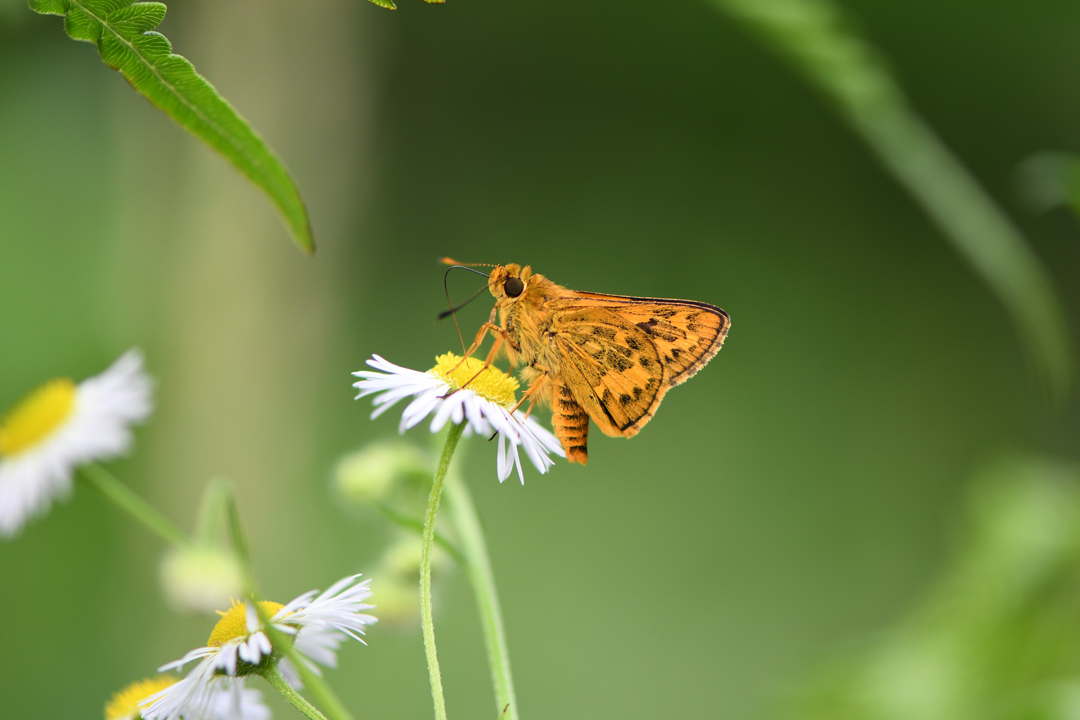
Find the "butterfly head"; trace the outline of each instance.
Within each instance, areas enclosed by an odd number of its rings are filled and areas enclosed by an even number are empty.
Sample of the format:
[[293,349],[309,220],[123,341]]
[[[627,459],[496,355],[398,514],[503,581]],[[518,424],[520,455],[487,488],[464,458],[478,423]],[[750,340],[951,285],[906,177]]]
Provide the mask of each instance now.
[[525,296],[532,276],[531,267],[511,263],[511,264],[496,266],[489,276],[489,289],[500,305],[507,303],[512,303]]

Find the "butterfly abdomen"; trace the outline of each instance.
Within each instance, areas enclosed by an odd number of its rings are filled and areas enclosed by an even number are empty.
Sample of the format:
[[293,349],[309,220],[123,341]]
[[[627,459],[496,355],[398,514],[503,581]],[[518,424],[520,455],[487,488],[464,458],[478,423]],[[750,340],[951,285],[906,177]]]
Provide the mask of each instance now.
[[552,400],[552,422],[555,435],[560,441],[569,461],[583,464],[587,463],[587,441],[589,425],[589,416],[574,398],[569,388],[564,382],[553,380],[554,390]]

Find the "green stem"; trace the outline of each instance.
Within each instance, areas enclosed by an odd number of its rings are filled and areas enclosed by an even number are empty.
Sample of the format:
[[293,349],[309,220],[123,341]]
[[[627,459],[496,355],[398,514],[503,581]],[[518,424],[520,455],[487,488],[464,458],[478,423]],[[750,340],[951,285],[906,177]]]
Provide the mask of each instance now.
[[179,548],[189,547],[191,540],[169,520],[146,501],[140,497],[103,467],[95,463],[80,466],[78,474],[129,515],[168,542]]
[[230,540],[242,568],[244,583],[249,594],[255,594],[257,591],[248,541],[239,514],[239,509],[231,483],[222,485],[224,496],[225,517]]
[[195,538],[198,543],[204,546],[211,546],[216,545],[220,536],[222,521],[228,509],[228,503],[232,494],[231,483],[223,478],[214,478],[207,486],[204,492],[200,507],[195,533]]
[[467,560],[465,568],[476,597],[492,675],[497,711],[501,713],[506,710],[506,720],[518,720],[518,714],[504,627],[492,569],[481,524],[466,484],[454,472],[447,482],[447,497],[451,514],[461,542],[461,546]]
[[262,676],[291,704],[310,720],[328,720],[325,716],[302,696],[292,688],[281,674],[275,663],[261,672]]
[[440,670],[437,657],[432,614],[431,593],[431,572],[436,520],[444,482],[454,451],[463,432],[464,425],[452,424],[448,431],[445,443],[434,478],[425,517],[420,572],[420,595],[423,636],[436,720],[447,720]]

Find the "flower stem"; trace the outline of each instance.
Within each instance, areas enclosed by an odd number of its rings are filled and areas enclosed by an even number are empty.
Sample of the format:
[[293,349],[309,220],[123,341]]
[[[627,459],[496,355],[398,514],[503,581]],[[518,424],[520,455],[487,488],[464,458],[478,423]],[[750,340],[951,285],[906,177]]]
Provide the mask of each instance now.
[[498,712],[506,711],[506,720],[518,720],[518,714],[504,627],[492,570],[481,525],[467,486],[454,472],[447,482],[447,497],[455,526],[458,532],[461,548],[467,560],[465,568],[475,594],[489,660]]
[[431,572],[436,520],[443,486],[452,456],[464,429],[464,424],[451,424],[447,434],[445,443],[434,478],[425,517],[420,570],[420,595],[423,635],[436,720],[447,720],[440,670],[437,657],[432,614],[431,593]]
[[280,672],[276,664],[272,664],[260,673],[284,698],[310,720],[327,720],[325,716],[290,686]]
[[187,547],[191,542],[187,536],[155,508],[136,494],[107,470],[97,463],[90,463],[80,467],[78,473],[82,477],[121,509],[168,542],[179,548]]
[[204,491],[200,506],[196,529],[194,534],[196,542],[204,546],[213,546],[217,544],[225,514],[228,510],[232,491],[231,482],[219,477],[211,480]]

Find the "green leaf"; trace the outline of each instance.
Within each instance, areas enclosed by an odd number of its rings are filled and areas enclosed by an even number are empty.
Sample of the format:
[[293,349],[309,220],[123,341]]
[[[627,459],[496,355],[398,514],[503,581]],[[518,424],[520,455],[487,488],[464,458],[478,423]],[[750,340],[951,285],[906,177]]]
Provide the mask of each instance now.
[[172,46],[165,37],[153,31],[163,20],[167,7],[162,3],[125,0],[28,0],[29,7],[37,13],[64,16],[66,31],[71,38],[95,44],[104,63],[122,74],[132,86],[175,121],[219,153],[266,193],[277,207],[295,242],[305,254],[315,252],[307,211],[296,186],[283,164],[266,144],[205,78],[199,75],[188,60],[172,53]]
[[1016,225],[1002,211],[961,162],[911,106],[881,54],[856,32],[842,9],[830,0],[712,0],[713,4],[773,48],[826,97],[857,134],[861,135],[886,170],[903,186],[966,261],[997,295],[1010,313],[1033,365],[1059,401],[1065,397],[1073,381],[1074,360],[1062,305],[1044,267]]

